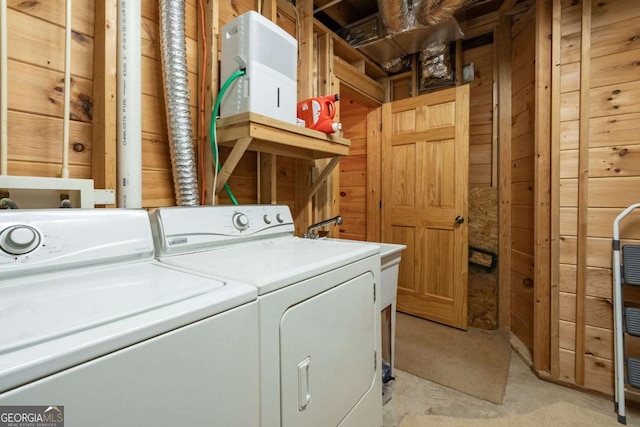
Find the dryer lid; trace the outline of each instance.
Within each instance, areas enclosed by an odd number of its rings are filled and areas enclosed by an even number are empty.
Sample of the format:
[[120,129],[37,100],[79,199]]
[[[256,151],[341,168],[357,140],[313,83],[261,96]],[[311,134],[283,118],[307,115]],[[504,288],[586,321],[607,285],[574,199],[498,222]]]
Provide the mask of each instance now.
[[379,253],[380,249],[379,245],[362,242],[317,239],[305,239],[294,237],[281,237],[220,247],[214,250],[163,258],[162,261],[193,271],[198,271],[216,277],[235,280],[258,287],[258,294],[262,295]]

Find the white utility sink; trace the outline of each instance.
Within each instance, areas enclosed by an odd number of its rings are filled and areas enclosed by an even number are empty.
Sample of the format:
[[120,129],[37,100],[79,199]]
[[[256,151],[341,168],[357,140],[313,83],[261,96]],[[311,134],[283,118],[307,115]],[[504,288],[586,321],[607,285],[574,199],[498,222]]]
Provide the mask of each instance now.
[[402,251],[407,247],[404,245],[385,243],[377,243],[380,247],[382,286],[382,295],[381,306],[383,309],[392,304],[393,313],[395,318],[395,309],[399,268],[399,264],[401,260]]

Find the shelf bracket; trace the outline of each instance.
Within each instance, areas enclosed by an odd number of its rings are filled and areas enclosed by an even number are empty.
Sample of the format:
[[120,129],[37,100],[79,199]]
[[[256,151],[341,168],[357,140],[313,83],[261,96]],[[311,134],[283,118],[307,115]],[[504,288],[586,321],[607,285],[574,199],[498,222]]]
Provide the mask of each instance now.
[[342,156],[334,156],[318,176],[314,182],[312,182],[311,187],[309,194],[310,199],[314,195],[318,190],[323,181],[325,180],[339,162]]
[[216,184],[215,194],[218,195],[226,183],[253,139],[252,137],[243,137],[238,139],[231,152],[221,169],[218,175],[217,186]]

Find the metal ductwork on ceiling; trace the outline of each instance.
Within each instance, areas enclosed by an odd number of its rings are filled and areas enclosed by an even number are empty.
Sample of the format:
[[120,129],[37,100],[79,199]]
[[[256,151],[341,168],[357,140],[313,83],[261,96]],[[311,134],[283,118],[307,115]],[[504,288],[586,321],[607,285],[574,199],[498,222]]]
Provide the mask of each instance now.
[[344,27],[338,33],[352,45],[373,60],[381,64],[389,60],[417,52],[434,43],[445,43],[463,38],[464,34],[455,15],[464,7],[465,0],[377,0],[378,12]]

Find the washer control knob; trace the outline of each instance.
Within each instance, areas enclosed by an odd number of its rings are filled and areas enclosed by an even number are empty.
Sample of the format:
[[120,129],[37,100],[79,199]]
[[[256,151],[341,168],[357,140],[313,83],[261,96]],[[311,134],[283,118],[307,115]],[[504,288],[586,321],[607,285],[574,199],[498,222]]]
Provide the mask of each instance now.
[[263,216],[263,220],[265,224],[271,224],[272,220],[270,218],[268,214],[266,214]]
[[279,212],[276,216],[276,221],[277,219],[278,223],[283,223],[284,221],[284,220],[281,214]]
[[0,234],[0,248],[5,252],[14,255],[21,255],[26,254],[34,250],[40,242],[40,236],[37,230],[29,226],[23,225],[17,225],[4,230]]
[[233,219],[232,219],[234,227],[239,230],[241,231],[247,229],[249,225],[249,218],[243,213],[238,212],[233,215]]

